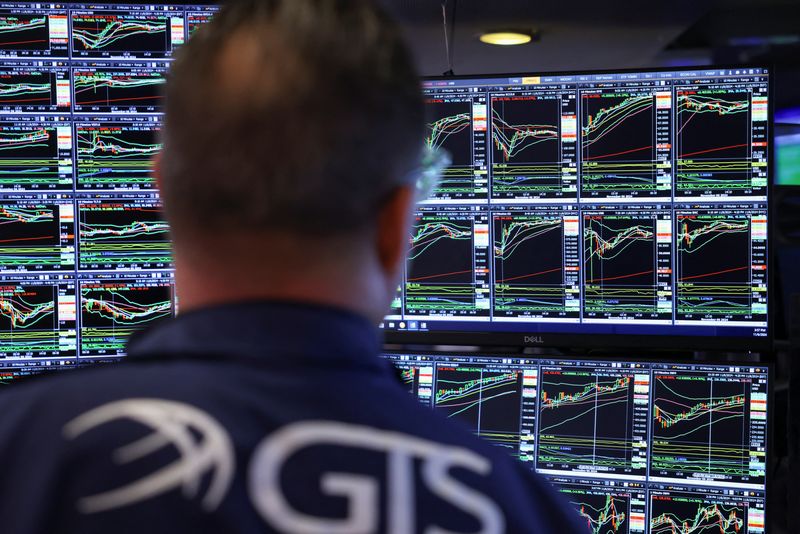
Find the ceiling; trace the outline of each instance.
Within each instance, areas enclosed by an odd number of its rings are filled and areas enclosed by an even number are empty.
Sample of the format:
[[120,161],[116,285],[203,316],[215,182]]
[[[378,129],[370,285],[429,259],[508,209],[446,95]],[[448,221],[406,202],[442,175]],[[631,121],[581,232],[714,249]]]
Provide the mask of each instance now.
[[[447,0],[448,14],[455,8],[454,58],[453,69],[456,74],[530,72],[577,70],[601,70],[623,68],[745,63],[774,64],[787,90],[781,92],[780,99],[800,105],[800,97],[793,87],[800,87],[800,0],[671,0],[667,2],[645,2],[641,0],[570,0],[535,0]],[[425,75],[439,75],[449,69],[444,44],[441,0],[381,0],[401,23],[417,59],[420,71]],[[516,47],[495,47],[478,42],[477,35],[488,30],[505,28],[535,29],[542,35],[538,42]]]

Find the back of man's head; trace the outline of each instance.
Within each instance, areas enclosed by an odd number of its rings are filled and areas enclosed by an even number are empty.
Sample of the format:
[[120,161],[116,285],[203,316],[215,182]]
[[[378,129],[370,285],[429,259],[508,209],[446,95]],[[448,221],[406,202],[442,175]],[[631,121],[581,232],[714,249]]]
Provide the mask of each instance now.
[[230,2],[180,50],[171,69],[167,86],[163,154],[160,166],[160,187],[175,240],[202,249],[205,236],[218,238],[241,233],[279,232],[299,236],[326,236],[355,234],[373,224],[383,199],[402,184],[417,162],[423,138],[423,112],[418,79],[397,27],[370,0],[242,0]]

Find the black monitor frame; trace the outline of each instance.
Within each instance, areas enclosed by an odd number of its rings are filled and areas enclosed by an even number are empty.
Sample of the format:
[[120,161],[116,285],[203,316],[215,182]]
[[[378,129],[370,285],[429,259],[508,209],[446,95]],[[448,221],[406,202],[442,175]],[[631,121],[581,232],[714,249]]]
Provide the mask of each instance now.
[[500,73],[450,76],[425,76],[422,81],[470,80],[540,76],[623,74],[630,73],[671,72],[684,70],[755,69],[766,69],[769,77],[768,133],[767,242],[767,300],[767,337],[736,337],[615,334],[528,332],[472,332],[442,330],[428,331],[406,331],[384,330],[384,342],[389,345],[433,346],[437,345],[495,347],[531,347],[577,349],[600,348],[604,349],[645,348],[658,350],[673,349],[700,351],[766,352],[773,350],[775,321],[775,262],[773,241],[774,233],[773,211],[775,164],[774,125],[774,67],[765,64],[680,66],[666,68],[614,69],[583,71],[553,71],[529,73]]

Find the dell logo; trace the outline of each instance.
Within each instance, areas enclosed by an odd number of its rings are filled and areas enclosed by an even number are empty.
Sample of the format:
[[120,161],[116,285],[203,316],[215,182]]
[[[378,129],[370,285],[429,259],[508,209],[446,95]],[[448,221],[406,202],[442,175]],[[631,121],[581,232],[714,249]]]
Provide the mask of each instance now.
[[527,344],[544,344],[544,340],[543,336],[524,336],[524,343]]

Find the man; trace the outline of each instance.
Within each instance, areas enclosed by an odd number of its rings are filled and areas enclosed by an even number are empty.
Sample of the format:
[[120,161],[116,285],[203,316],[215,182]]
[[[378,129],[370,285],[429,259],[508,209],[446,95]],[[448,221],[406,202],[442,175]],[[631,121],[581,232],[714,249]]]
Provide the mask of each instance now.
[[367,0],[244,0],[228,5],[179,52],[168,81],[162,158],[157,162],[157,177],[173,235],[180,316],[131,341],[127,363],[25,383],[0,398],[0,455],[4,466],[0,494],[4,533],[243,532],[341,533],[574,532],[575,518],[547,485],[501,453],[418,405],[394,380],[391,370],[380,359],[377,327],[393,295],[404,256],[419,171],[423,120],[418,82],[397,28]]

